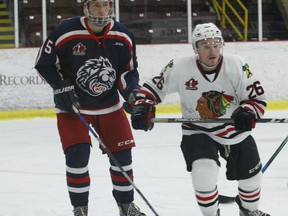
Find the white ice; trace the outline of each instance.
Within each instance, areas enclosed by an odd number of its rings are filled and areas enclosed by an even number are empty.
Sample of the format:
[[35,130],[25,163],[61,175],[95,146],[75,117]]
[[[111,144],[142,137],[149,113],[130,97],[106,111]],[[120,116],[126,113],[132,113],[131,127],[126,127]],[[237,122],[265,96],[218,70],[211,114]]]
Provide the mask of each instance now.
[[[56,128],[56,119],[37,118],[29,120],[18,120],[0,121],[0,216],[72,216],[72,211],[66,187],[64,158]],[[196,216],[201,214],[194,197],[190,175],[185,169],[185,165],[180,148],[181,133],[179,124],[157,124],[151,132],[133,131],[137,145],[133,150],[134,172],[136,185],[159,215],[168,216]],[[288,215],[288,190],[287,186],[288,178],[288,145],[282,150],[264,173],[260,209],[274,216]],[[107,157],[101,154],[96,140],[92,137],[94,141],[89,165],[92,182],[90,192],[89,215],[118,216],[118,211],[111,193],[112,186],[109,175],[109,166]],[[287,135],[288,129],[288,124],[259,123],[253,131],[263,163],[266,163]],[[219,189],[221,194],[235,196],[237,191],[237,182],[230,182],[225,179],[225,165],[223,161],[219,179]],[[238,209],[236,204],[221,205],[221,216],[239,216]],[[154,214],[135,190],[135,203],[149,216]],[[284,111],[268,111],[265,117],[288,118],[288,110]],[[178,117],[181,115],[172,115]]]

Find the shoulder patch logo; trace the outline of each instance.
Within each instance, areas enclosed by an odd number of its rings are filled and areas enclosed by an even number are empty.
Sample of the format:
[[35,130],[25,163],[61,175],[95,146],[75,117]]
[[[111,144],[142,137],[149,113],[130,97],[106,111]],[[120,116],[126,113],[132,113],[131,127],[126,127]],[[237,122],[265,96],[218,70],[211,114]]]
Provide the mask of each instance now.
[[162,70],[161,72],[163,73],[166,72],[166,71],[168,68],[172,68],[174,64],[173,60],[171,60]]
[[249,68],[249,66],[247,63],[243,66],[243,70],[246,74],[247,78],[249,78],[253,75]]
[[85,55],[86,47],[87,46],[84,46],[81,42],[79,43],[75,46],[73,48],[73,55],[81,56]]

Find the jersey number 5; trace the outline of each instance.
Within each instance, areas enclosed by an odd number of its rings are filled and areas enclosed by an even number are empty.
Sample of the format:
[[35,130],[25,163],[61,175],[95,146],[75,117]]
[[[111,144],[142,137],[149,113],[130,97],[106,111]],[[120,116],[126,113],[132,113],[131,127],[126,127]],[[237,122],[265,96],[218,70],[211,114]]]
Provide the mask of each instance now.
[[45,51],[47,54],[51,54],[52,48],[52,44],[54,43],[50,40],[49,39],[46,45],[45,50]]
[[247,85],[247,89],[246,87],[247,91],[249,91],[249,99],[251,99],[256,98],[256,97],[261,95],[264,94],[264,90],[261,85],[259,81],[257,81],[252,84],[248,86]]

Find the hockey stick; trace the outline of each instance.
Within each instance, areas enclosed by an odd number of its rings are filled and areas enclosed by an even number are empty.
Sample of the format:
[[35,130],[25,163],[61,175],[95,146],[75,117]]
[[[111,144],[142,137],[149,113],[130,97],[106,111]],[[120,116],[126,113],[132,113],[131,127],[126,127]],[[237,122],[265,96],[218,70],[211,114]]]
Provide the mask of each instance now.
[[159,216],[152,206],[139,189],[129,176],[125,171],[118,161],[113,155],[111,152],[103,142],[101,139],[93,129],[88,123],[84,117],[81,114],[78,108],[77,108],[73,105],[72,105],[74,112],[78,115],[80,119],[93,135],[97,140],[109,157],[116,165],[124,176],[132,186],[138,193],[140,196],[145,202],[154,214],[155,216]]
[[[150,120],[153,123],[234,123],[234,120],[229,118],[208,119],[190,118],[154,118]],[[288,118],[259,118],[261,119],[256,119],[256,123],[288,123]]]
[[288,140],[288,136],[286,136],[286,137],[279,147],[278,147],[274,153],[265,165],[263,166],[262,171],[264,173],[276,157],[285,145],[286,144]]
[[[284,140],[276,150],[265,165],[264,165],[262,169],[262,173],[266,173],[265,172],[270,165],[282,149],[286,144],[288,141],[288,136],[286,136],[286,138]],[[229,204],[235,202],[235,197],[226,196],[222,195],[219,195],[219,203],[224,204]]]

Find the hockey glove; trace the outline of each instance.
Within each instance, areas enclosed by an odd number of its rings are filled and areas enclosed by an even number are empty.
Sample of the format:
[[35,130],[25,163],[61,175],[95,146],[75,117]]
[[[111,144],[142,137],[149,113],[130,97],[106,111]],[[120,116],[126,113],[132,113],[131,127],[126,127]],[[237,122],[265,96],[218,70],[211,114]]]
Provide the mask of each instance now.
[[131,114],[132,108],[132,104],[135,100],[136,96],[139,91],[139,89],[134,89],[130,94],[128,100],[123,103],[123,107],[126,113],[127,112],[129,114]]
[[155,117],[155,104],[152,100],[146,99],[137,99],[139,100],[135,100],[132,104],[131,116],[132,126],[134,129],[145,130],[145,131],[152,130],[152,129],[154,125],[151,121],[151,119]]
[[242,108],[244,107],[239,107],[234,111],[232,115],[232,119],[234,119],[234,125],[236,129],[236,130],[241,131],[251,131],[253,127],[254,129],[255,127],[255,119],[256,119],[255,115],[252,111]]
[[76,108],[80,108],[79,98],[76,93],[74,89],[74,85],[68,80],[63,80],[56,83],[50,84],[53,89],[54,98],[54,102],[57,108],[70,113],[75,113],[72,106],[73,104]]

